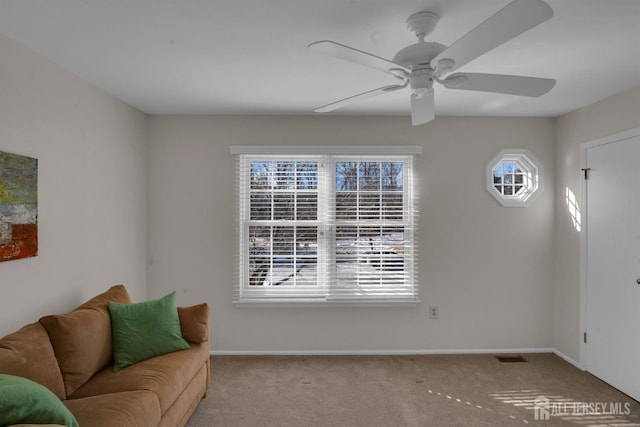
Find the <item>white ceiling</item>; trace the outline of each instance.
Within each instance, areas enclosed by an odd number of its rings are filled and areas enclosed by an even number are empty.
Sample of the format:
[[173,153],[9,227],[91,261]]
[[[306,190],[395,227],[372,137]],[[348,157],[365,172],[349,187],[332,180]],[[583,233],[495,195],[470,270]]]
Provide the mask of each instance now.
[[[364,91],[398,82],[387,74],[309,51],[306,47],[312,41],[330,39],[390,59],[400,49],[416,41],[403,24],[408,16],[423,9],[441,15],[439,24],[427,40],[449,45],[508,3],[509,0],[99,0],[0,0],[0,32],[35,50],[75,74],[146,113],[167,114],[313,114],[314,108]],[[436,115],[558,116],[640,84],[640,0],[546,0],[554,11],[555,17],[462,67],[462,71],[525,75],[557,79],[556,87],[541,99],[436,88]],[[409,91],[405,90],[371,99],[330,114],[409,115]]]

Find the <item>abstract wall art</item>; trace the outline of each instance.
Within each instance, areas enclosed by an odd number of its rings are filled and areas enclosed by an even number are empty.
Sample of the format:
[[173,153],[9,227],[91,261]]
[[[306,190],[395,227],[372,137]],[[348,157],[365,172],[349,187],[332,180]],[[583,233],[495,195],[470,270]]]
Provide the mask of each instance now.
[[37,199],[38,159],[0,151],[0,262],[36,256],[38,251],[37,218]]

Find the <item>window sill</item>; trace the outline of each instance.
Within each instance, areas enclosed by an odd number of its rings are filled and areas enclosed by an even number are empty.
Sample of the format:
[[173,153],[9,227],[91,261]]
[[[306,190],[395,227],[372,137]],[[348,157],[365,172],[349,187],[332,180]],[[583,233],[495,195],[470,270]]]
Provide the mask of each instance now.
[[307,300],[303,299],[295,300],[252,300],[234,301],[234,305],[239,308],[282,308],[333,307],[414,307],[420,304],[420,299],[406,300],[354,300],[338,301],[316,300]]

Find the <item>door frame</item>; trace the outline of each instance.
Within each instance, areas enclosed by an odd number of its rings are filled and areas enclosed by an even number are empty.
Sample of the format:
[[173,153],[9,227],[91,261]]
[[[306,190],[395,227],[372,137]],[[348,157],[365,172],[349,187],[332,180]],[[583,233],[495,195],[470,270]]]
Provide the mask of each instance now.
[[[587,180],[581,177],[582,230],[580,233],[580,332],[580,356],[579,364],[582,370],[587,370],[586,342],[585,344],[583,337],[587,330],[587,249],[588,237],[587,229],[588,219]],[[592,148],[613,143],[632,138],[640,137],[640,128],[636,128],[617,133],[580,144],[580,168],[587,168],[587,151]]]

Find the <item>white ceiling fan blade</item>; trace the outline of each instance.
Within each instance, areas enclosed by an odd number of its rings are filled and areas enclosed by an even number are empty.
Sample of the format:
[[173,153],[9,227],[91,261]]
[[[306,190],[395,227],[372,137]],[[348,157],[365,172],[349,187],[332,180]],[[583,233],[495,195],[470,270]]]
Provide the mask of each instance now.
[[446,88],[453,89],[479,91],[500,93],[532,97],[538,97],[543,95],[550,91],[555,85],[556,81],[553,79],[508,75],[504,75],[473,73],[455,73],[440,81]]
[[433,59],[430,64],[432,68],[437,69],[440,61],[445,60],[440,67],[445,72],[453,71],[485,53],[551,18],[553,14],[551,7],[541,0],[513,0],[513,1],[465,35]]
[[316,112],[324,113],[325,112],[329,112],[346,106],[352,103],[356,102],[398,90],[407,87],[408,81],[401,85],[397,85],[385,86],[352,96],[329,104],[325,105],[314,110]]
[[421,91],[416,91],[411,94],[411,111],[412,125],[420,125],[431,121],[435,118],[434,95],[433,88],[428,90]]
[[355,63],[376,69],[393,75],[397,77],[406,77],[410,71],[404,67],[384,58],[332,41],[325,40],[315,42],[308,45],[308,48],[321,53]]

